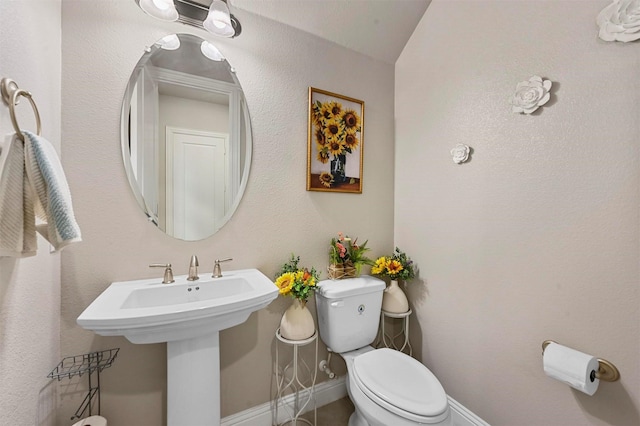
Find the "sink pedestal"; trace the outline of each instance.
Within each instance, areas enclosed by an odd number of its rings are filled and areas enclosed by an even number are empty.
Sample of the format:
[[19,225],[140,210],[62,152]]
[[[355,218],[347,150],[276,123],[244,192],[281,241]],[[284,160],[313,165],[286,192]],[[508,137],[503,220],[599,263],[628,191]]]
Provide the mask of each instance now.
[[210,426],[220,426],[220,369],[219,332],[209,334],[190,339],[167,342],[167,426],[183,426],[187,425]]

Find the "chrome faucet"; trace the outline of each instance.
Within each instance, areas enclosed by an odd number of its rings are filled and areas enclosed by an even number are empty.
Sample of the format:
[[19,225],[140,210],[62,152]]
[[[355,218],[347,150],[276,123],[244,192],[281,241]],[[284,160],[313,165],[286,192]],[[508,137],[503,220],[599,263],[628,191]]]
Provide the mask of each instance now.
[[216,259],[214,262],[214,267],[213,271],[212,278],[219,278],[223,276],[221,270],[220,264],[221,262],[225,262],[233,260],[232,258],[229,258],[220,260]]
[[193,255],[191,258],[190,262],[188,275],[187,280],[190,281],[195,281],[199,279],[197,268],[198,268],[199,264],[197,257],[197,256]]

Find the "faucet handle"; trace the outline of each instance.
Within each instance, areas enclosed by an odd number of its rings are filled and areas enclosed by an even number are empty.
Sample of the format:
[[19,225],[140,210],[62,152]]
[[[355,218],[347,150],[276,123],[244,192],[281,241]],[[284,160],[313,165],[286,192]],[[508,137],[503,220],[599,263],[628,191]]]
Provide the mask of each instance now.
[[162,283],[165,284],[172,283],[175,281],[173,275],[172,269],[172,265],[170,263],[166,264],[162,264],[158,263],[159,264],[150,264],[149,267],[161,267],[165,268],[163,279]]
[[220,263],[234,260],[232,258],[228,258],[226,259],[221,259],[223,260],[216,259],[214,262],[214,267],[213,271],[212,278],[217,278],[222,277],[221,266],[220,268]]

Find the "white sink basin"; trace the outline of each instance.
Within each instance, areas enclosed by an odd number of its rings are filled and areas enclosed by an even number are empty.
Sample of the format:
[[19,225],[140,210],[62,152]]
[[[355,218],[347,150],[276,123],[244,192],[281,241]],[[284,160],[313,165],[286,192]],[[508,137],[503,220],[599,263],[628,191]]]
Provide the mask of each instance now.
[[93,301],[77,319],[79,325],[98,334],[106,336],[123,336],[133,343],[155,343],[189,339],[231,327],[246,321],[251,313],[267,306],[278,294],[277,288],[270,279],[256,269],[226,271],[221,278],[210,278],[206,275],[195,281],[187,281],[185,276],[175,277],[175,283],[162,284],[160,279],[151,279],[112,283],[104,292]]

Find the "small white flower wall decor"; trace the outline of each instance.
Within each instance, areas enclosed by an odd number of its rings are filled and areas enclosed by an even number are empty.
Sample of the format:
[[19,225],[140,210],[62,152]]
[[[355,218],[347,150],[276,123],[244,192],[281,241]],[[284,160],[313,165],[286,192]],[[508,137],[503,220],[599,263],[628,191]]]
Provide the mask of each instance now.
[[611,4],[604,8],[598,15],[596,21],[600,28],[599,37],[605,41],[615,41],[628,42],[640,39],[640,0],[614,0]]
[[464,144],[460,143],[453,148],[450,152],[453,157],[453,162],[457,164],[461,164],[469,160],[470,152],[470,147]]
[[518,83],[515,93],[511,99],[512,111],[515,113],[519,113],[530,114],[548,102],[550,98],[550,94],[549,92],[552,86],[552,82],[549,80],[545,80],[538,76],[534,75],[529,80]]

